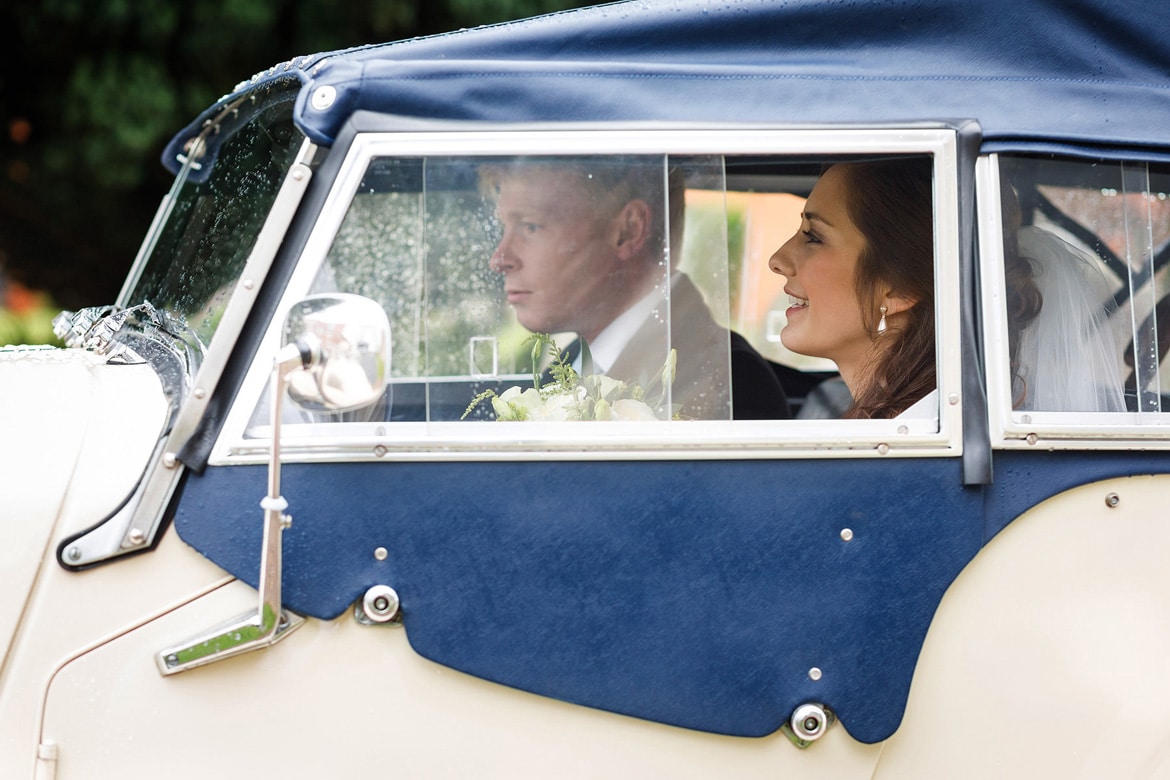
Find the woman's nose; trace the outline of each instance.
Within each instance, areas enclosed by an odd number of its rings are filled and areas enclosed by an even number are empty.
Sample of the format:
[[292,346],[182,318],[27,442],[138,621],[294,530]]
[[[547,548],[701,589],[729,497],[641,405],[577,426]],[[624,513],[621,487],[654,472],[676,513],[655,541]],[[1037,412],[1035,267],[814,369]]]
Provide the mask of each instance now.
[[787,249],[791,239],[773,253],[768,262],[770,270],[774,273],[790,277],[794,275],[795,271],[795,266],[789,261]]

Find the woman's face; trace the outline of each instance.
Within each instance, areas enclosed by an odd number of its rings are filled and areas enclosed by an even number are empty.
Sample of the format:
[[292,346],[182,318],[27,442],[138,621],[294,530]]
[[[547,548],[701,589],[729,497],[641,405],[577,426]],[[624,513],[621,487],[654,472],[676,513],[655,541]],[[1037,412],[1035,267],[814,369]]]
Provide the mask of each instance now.
[[801,354],[828,358],[836,362],[847,382],[855,369],[863,364],[871,347],[871,337],[865,326],[855,288],[855,279],[859,257],[866,246],[866,239],[849,218],[845,200],[849,185],[846,169],[839,165],[828,169],[817,182],[806,202],[799,231],[774,253],[769,262],[771,270],[786,277],[785,291],[790,297],[786,326],[781,333],[781,340],[788,349]]

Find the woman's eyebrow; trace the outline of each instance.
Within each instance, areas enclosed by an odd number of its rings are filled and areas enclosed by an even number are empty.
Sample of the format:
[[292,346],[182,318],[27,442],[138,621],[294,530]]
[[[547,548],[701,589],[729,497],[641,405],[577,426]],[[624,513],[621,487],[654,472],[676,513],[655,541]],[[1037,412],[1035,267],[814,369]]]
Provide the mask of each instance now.
[[801,217],[809,221],[816,221],[830,227],[833,227],[832,223],[825,219],[825,218],[814,212],[802,212]]

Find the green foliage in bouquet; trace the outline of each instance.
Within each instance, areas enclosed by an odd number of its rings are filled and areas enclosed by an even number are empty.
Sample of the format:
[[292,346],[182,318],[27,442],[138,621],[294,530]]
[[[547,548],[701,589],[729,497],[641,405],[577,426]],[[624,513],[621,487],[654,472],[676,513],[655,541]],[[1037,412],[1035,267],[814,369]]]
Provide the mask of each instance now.
[[[663,408],[675,373],[676,353],[672,349],[662,369],[645,388],[601,374],[581,376],[549,335],[538,333],[532,335],[524,344],[530,343],[533,371],[533,388],[512,387],[499,394],[490,389],[479,394],[472,400],[464,414],[465,419],[481,402],[490,401],[498,421],[654,420],[663,419],[655,410]],[[547,368],[548,382],[539,368],[542,357],[548,353],[555,356]]]

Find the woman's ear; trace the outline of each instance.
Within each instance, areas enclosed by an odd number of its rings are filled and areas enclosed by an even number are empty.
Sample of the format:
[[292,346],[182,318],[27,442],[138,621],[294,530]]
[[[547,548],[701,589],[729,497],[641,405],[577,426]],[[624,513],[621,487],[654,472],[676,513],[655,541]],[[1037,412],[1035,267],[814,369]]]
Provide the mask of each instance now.
[[889,292],[881,299],[881,305],[885,306],[887,316],[895,315],[907,311],[917,304],[917,298],[900,295],[894,292]]
[[616,233],[616,251],[620,259],[629,260],[639,256],[649,238],[651,215],[650,206],[642,199],[633,199],[626,203],[619,212],[615,219]]

